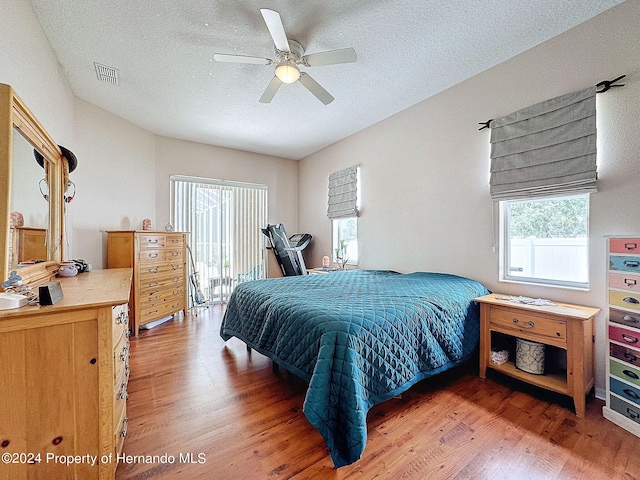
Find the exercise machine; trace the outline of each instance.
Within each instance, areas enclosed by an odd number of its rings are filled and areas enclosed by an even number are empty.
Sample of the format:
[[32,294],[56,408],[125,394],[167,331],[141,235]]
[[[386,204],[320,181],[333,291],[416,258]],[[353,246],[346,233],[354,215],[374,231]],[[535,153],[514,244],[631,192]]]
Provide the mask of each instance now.
[[264,235],[268,238],[269,244],[266,248],[273,251],[282,272],[284,276],[294,276],[307,274],[305,263],[301,252],[308,246],[312,239],[311,234],[295,234],[290,237],[287,236],[284,226],[281,224],[269,225],[265,228],[261,229]]

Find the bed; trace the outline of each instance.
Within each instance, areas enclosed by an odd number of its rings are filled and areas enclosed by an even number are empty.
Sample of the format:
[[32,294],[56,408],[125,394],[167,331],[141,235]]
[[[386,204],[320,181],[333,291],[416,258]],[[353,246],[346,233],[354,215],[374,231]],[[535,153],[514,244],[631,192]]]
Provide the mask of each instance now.
[[471,357],[479,341],[479,308],[472,299],[490,293],[482,284],[470,279],[448,274],[421,272],[407,274],[376,270],[351,270],[323,274],[250,281],[238,285],[231,296],[219,332],[225,341],[235,337],[309,383],[302,409],[308,420],[323,435],[336,468],[353,463],[361,457],[367,440],[366,415],[372,406],[398,395],[419,381],[459,365]]

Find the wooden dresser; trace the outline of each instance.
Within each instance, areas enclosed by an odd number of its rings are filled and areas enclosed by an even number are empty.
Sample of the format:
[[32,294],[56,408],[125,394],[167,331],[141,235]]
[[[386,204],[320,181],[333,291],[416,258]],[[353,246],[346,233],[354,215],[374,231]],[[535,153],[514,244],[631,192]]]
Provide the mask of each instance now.
[[603,416],[640,437],[640,235],[633,237],[608,237],[608,273],[607,292],[608,314],[607,330],[608,338],[607,377],[606,384],[607,390],[606,405],[603,409]]
[[[27,306],[17,309],[0,311],[0,384],[2,403],[0,410],[0,479],[72,478],[83,479],[113,479],[117,465],[116,457],[122,450],[127,425],[126,410],[129,353],[127,303],[129,297],[132,269],[90,271],[71,278],[60,278],[64,298],[51,306]],[[64,460],[76,455],[83,460],[70,464]]]
[[107,249],[108,261],[108,268],[133,268],[133,279],[130,306],[131,329],[137,337],[140,326],[182,311],[186,313],[187,299],[186,266],[186,233],[142,231],[108,231]]
[[[585,395],[594,386],[593,325],[595,317],[601,309],[597,308],[562,303],[552,306],[538,306],[511,302],[508,295],[491,294],[474,299],[480,304],[480,377],[485,378],[487,367],[528,383],[572,397],[575,405],[576,417],[585,417]],[[529,373],[517,368],[514,361],[515,355],[515,341],[518,338],[543,344],[548,347],[551,353],[555,350],[559,357],[566,357],[566,366],[551,366],[541,375]],[[500,345],[509,351],[509,361],[503,364],[491,363],[491,352],[495,345]]]

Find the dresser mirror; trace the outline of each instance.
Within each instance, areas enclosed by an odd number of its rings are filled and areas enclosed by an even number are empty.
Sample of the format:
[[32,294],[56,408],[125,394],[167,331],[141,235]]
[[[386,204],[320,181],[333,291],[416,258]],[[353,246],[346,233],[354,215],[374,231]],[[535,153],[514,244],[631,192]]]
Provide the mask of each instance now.
[[[16,250],[20,233],[31,235],[31,241],[37,247],[34,260],[45,260],[40,265],[43,270],[62,259],[63,215],[63,184],[64,158],[61,154],[60,149],[29,109],[10,86],[0,84],[0,193],[0,269],[3,281],[8,277],[10,270],[17,266],[18,258]],[[11,228],[11,211],[22,213],[24,228]],[[35,160],[34,149],[41,155],[42,166]]]

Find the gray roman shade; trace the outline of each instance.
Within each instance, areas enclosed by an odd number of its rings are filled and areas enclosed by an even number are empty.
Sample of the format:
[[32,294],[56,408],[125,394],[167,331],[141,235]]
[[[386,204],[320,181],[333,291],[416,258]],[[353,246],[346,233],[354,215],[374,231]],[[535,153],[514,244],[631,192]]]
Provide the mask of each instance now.
[[557,97],[523,109],[491,122],[491,162],[490,193],[493,200],[505,200],[554,195],[596,192],[596,86],[584,90]]
[[328,204],[327,215],[330,219],[334,219],[348,217],[353,217],[358,215],[357,196],[357,166],[353,166],[333,173],[329,176],[328,187]]

